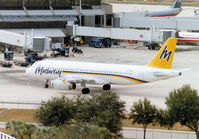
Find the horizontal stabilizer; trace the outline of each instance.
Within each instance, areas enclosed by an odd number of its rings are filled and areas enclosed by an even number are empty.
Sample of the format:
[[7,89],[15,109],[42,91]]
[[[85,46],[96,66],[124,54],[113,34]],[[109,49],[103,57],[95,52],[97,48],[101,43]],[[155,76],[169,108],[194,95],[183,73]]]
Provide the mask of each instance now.
[[192,68],[187,68],[183,69],[176,70],[182,72],[186,72],[192,70]]

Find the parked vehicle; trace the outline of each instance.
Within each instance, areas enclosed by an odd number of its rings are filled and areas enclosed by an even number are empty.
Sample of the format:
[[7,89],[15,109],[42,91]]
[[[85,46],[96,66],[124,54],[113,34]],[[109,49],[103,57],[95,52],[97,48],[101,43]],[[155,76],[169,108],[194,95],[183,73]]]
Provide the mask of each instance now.
[[[37,61],[39,61],[43,59],[45,57],[38,56],[38,54],[30,54],[28,55],[27,55],[25,59],[26,59],[26,62],[29,66],[30,63],[32,65],[33,64]],[[24,63],[18,63],[20,67],[21,66],[26,66],[26,64]]]
[[9,68],[13,66],[14,65],[10,62],[4,61],[0,61],[0,66]]
[[72,52],[75,53],[82,54],[84,52],[82,50],[76,47],[73,47]]
[[25,62],[23,61],[14,60],[14,64],[18,66],[25,67],[26,67],[30,64],[32,63],[28,63],[27,58]]
[[106,38],[102,40],[104,47],[111,47],[112,44],[112,40],[108,38]]
[[143,44],[147,47],[149,48],[147,49],[153,49],[151,50],[159,49],[160,48],[159,44],[155,43],[146,42]]
[[13,55],[14,55],[12,51],[7,51],[5,52],[4,53],[4,60],[11,61],[9,60],[13,60]]
[[93,40],[92,39],[89,43],[89,46],[92,47],[98,48],[102,48],[103,43],[102,42],[101,40],[97,39]]
[[67,57],[69,57],[69,48],[65,47],[66,48],[61,48],[53,49],[53,51],[58,52],[54,54],[55,57],[59,55]]

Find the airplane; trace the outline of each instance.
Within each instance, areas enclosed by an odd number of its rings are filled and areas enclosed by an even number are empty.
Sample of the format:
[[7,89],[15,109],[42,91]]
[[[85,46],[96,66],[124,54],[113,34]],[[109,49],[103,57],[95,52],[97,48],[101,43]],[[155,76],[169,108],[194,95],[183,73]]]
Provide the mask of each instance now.
[[146,16],[149,17],[162,17],[171,16],[175,16],[179,14],[182,10],[181,6],[182,2],[182,0],[176,0],[174,4],[171,6],[165,9],[156,9],[147,11]]
[[89,94],[90,89],[85,86],[88,84],[103,85],[103,90],[110,90],[112,84],[125,85],[131,85],[147,83],[171,78],[182,75],[180,71],[174,70],[171,69],[173,58],[177,41],[177,38],[168,38],[168,39],[153,58],[150,63],[145,66],[130,65],[116,64],[94,63],[88,62],[61,61],[55,60],[48,60],[40,61],[35,63],[30,67],[26,70],[26,74],[37,78],[40,77],[46,80],[45,88],[48,88],[50,79],[51,81],[51,87],[58,89],[70,89],[68,90],[76,89],[76,84],[80,84],[83,88],[82,90],[82,94]]
[[178,32],[178,36],[177,34],[178,38],[178,44],[181,45],[197,45],[198,47],[199,43],[199,33],[195,32]]

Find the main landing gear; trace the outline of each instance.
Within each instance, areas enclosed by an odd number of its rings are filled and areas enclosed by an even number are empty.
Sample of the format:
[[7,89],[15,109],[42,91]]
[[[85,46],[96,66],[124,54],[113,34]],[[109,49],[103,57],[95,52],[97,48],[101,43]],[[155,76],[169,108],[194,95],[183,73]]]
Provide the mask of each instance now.
[[85,82],[81,82],[81,86],[83,87],[82,92],[82,94],[89,94],[90,93],[90,89],[86,87],[86,83]]
[[106,84],[103,86],[103,90],[110,90],[111,89],[111,85],[110,84]]
[[82,90],[82,94],[89,94],[90,93],[90,89],[88,88],[83,88]]
[[[89,94],[90,93],[90,89],[85,87],[84,85],[84,88],[82,90],[82,94]],[[103,86],[103,90],[110,90],[111,89],[111,85],[110,84],[106,84],[104,85]]]
[[46,80],[44,86],[44,88],[49,88],[49,80]]

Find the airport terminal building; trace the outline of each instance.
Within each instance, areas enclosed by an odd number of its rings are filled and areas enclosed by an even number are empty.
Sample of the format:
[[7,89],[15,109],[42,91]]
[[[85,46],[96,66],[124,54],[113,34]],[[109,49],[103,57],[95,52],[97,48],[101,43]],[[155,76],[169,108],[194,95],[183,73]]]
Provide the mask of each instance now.
[[30,35],[33,31],[34,28],[34,35],[39,35],[48,37],[53,38],[53,43],[58,42],[55,40],[60,40],[61,37],[62,41],[64,37],[67,36],[67,31],[66,27],[67,23],[78,24],[82,26],[97,27],[112,26],[112,16],[108,13],[106,15],[106,8],[102,4],[102,0],[8,0],[0,0],[0,29],[17,33]]
[[73,21],[77,23],[81,23],[81,25],[90,26],[101,26],[104,22],[103,23],[103,18],[104,12],[101,7],[101,1],[99,0],[81,0],[81,4],[80,5],[80,0],[10,0],[12,1],[4,0],[0,0],[0,28],[3,29],[7,28],[11,29],[22,28],[64,28],[68,21]]

